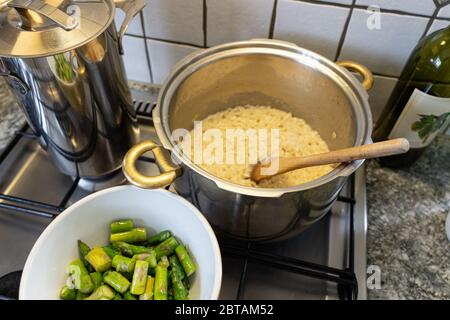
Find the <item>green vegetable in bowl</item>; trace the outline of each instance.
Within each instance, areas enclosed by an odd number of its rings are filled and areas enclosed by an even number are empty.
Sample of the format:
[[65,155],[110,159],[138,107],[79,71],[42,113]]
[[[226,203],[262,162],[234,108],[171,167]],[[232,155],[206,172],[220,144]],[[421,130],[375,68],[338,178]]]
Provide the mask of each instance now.
[[133,220],[128,219],[111,222],[109,226],[111,242],[107,246],[90,248],[87,244],[79,239],[77,244],[79,253],[79,258],[72,261],[67,268],[68,277],[66,283],[59,292],[60,299],[66,300],[154,300],[182,300],[189,299],[189,292],[190,286],[189,277],[195,273],[196,267],[184,245],[178,241],[170,231],[166,230],[156,234],[147,239],[147,232],[145,228],[135,226]]

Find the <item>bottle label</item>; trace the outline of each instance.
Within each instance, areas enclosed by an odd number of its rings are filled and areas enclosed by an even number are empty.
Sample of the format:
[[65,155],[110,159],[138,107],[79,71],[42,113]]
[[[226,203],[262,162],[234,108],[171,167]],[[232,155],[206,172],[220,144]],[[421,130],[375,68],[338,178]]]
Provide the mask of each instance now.
[[424,93],[418,89],[415,89],[408,102],[393,128],[388,138],[390,139],[401,138],[405,138],[409,141],[411,148],[423,148],[430,144],[440,131],[446,128],[450,121],[450,98],[443,98],[437,97]]

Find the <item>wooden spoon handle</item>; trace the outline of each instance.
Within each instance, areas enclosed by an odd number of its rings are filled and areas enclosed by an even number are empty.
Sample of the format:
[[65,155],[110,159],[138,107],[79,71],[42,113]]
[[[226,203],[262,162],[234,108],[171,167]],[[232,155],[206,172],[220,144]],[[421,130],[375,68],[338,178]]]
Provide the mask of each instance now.
[[257,181],[276,175],[297,169],[314,166],[346,162],[363,159],[367,159],[387,156],[399,154],[407,152],[409,149],[409,141],[403,138],[396,139],[360,146],[343,149],[320,154],[312,155],[304,157],[290,157],[274,159],[270,159],[272,164],[274,160],[279,160],[279,171],[269,175],[264,175],[260,172],[262,167],[268,167],[267,163],[263,165],[260,164],[256,165],[252,173],[252,180]]

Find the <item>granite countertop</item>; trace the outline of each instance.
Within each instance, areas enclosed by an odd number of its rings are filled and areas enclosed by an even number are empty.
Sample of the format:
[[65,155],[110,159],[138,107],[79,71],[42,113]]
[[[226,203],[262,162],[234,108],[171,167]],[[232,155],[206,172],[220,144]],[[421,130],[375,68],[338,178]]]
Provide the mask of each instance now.
[[[450,210],[450,137],[441,135],[427,150],[420,160],[408,169],[396,170],[381,167],[377,161],[368,161],[366,168],[368,209],[368,265],[377,265],[381,271],[381,289],[368,290],[368,298],[373,299],[450,299],[450,244],[445,233],[445,220]],[[0,149],[4,148],[9,140],[24,122],[24,118],[2,79],[0,79]]]

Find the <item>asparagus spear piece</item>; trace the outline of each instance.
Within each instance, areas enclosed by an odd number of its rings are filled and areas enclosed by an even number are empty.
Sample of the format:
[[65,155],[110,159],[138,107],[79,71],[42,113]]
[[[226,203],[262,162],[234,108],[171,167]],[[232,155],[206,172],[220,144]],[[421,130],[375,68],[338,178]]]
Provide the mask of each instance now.
[[155,273],[154,294],[154,300],[167,300],[168,292],[168,272],[167,268],[158,264],[155,269]]
[[67,280],[67,285],[69,288],[76,289],[84,293],[90,293],[94,290],[94,285],[86,268],[80,258],[72,261],[67,268],[67,272],[69,276]]
[[147,229],[139,227],[141,228],[135,228],[125,232],[115,233],[111,234],[110,237],[110,241],[113,242],[121,241],[129,243],[134,243],[144,241],[146,241],[147,235],[146,230]]
[[158,264],[167,268],[170,266],[169,260],[168,260],[167,256],[162,256]]
[[140,295],[144,293],[145,291],[147,277],[148,271],[148,263],[145,261],[139,260],[137,261],[136,262],[132,282],[130,289],[130,293],[136,295]]
[[113,248],[111,247],[113,246],[104,246],[103,249],[110,258],[113,259],[116,255],[120,254],[119,250],[117,250]]
[[145,289],[144,293],[139,296],[139,300],[152,300],[153,298],[154,282],[154,278],[150,276],[147,276],[146,286]]
[[119,241],[112,243],[113,248],[114,248],[119,251],[124,255],[130,257],[131,257],[138,254],[145,253],[150,253],[154,250],[143,246],[139,246],[131,244],[122,241]]
[[80,240],[78,240],[78,246],[79,256],[81,260],[82,260],[89,272],[93,272],[94,270],[90,264],[86,261],[85,257],[89,252],[91,249],[88,245]]
[[164,241],[157,246],[155,247],[156,257],[158,261],[162,256],[169,256],[173,253],[175,249],[179,244],[177,240],[173,237],[170,237]]
[[96,247],[91,250],[85,257],[88,262],[94,267],[95,271],[100,272],[104,272],[110,269],[111,267],[111,259],[103,249],[104,248]]
[[69,287],[65,286],[60,290],[60,298],[64,300],[74,300],[76,299],[77,291],[76,289],[70,289]]
[[106,284],[110,285],[113,289],[122,294],[126,292],[129,288],[130,287],[130,283],[124,276],[119,273],[115,271],[109,271],[104,274],[103,279]]
[[183,268],[179,260],[176,255],[173,255],[169,257],[169,262],[173,273],[176,273],[176,277],[181,280],[183,280],[185,277],[185,273]]
[[138,260],[142,260],[146,261],[149,265],[149,268],[153,268],[156,267],[157,263],[156,257],[156,253],[154,249],[149,249],[149,251],[148,253],[144,253],[138,254],[133,256],[134,259]]
[[101,273],[99,272],[91,272],[90,275],[92,281],[94,286],[94,290],[98,288],[102,284],[103,280],[103,277]]
[[175,252],[184,270],[187,277],[191,276],[196,270],[196,267],[188,253],[185,247],[181,244],[176,247]]
[[132,294],[128,291],[124,294],[124,297],[123,295],[124,300],[137,300],[137,298]]
[[122,298],[120,294],[118,293],[116,293],[115,298],[114,296],[113,300],[122,300]]
[[171,274],[171,281],[173,289],[173,295],[175,300],[187,300],[189,292],[185,287],[180,278],[178,278],[177,273],[173,272]]
[[110,232],[112,233],[116,233],[125,232],[130,230],[133,229],[134,225],[133,220],[131,219],[127,219],[125,220],[121,220],[112,222],[110,225]]
[[112,300],[115,296],[115,292],[109,286],[105,285],[102,285],[94,291],[90,296],[85,299],[86,300]]
[[87,298],[88,296],[89,298],[89,294],[86,294],[79,291],[77,291],[76,296],[76,300],[83,300]]
[[112,263],[112,267],[116,269],[116,271],[121,272],[133,272],[135,265],[135,263],[136,259],[132,258],[125,257],[120,255],[117,255],[113,258]]
[[172,234],[170,231],[166,230],[167,231],[163,231],[149,238],[148,243],[148,245],[153,246],[151,245],[156,245],[166,240],[172,236]]

